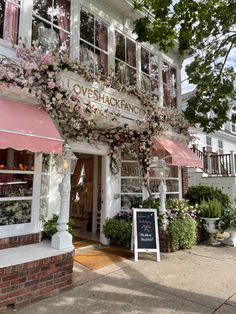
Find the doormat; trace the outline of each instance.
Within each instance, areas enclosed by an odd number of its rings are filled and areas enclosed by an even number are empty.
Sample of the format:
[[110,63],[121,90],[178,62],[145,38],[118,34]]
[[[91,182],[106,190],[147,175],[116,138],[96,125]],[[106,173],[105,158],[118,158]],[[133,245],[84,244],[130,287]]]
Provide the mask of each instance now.
[[92,270],[96,270],[112,264],[117,263],[125,259],[129,259],[133,257],[133,252],[127,250],[123,250],[118,248],[108,247],[97,250],[92,250],[85,252],[81,252],[73,257],[75,261]]
[[93,240],[78,238],[76,238],[74,242],[73,240],[73,244],[75,248],[76,249],[88,246],[95,245],[99,245],[99,242]]

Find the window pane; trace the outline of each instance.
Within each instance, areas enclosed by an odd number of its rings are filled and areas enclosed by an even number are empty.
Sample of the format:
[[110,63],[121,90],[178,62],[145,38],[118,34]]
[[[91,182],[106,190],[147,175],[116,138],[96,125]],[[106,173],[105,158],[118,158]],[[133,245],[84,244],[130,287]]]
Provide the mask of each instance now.
[[152,54],[150,54],[150,58],[149,73],[152,78],[158,79],[158,57]]
[[123,61],[125,61],[125,37],[121,34],[117,32],[115,32],[116,46],[116,48],[115,57]]
[[50,22],[52,22],[53,18],[53,11],[52,4],[52,0],[43,1],[39,0],[34,0],[33,3],[33,13],[41,17]]
[[10,148],[7,149],[1,150],[0,151],[0,171],[5,169],[6,170],[20,170],[25,171],[34,170],[34,155],[32,152],[26,151],[17,151]]
[[150,77],[142,73],[141,76],[141,89],[142,89],[148,92],[151,92],[152,88],[151,79],[149,78]]
[[101,73],[103,75],[107,75],[108,71],[108,55],[106,53],[102,52],[101,51],[96,49],[95,52],[96,53],[95,60],[95,72],[96,74]]
[[94,48],[91,46],[81,41],[80,44],[80,62],[85,65],[86,67],[92,71],[94,71],[95,56],[94,52]]
[[95,22],[95,45],[101,49],[107,52],[108,50],[108,31],[107,24],[105,24],[102,20],[98,19]]
[[135,67],[136,67],[136,46],[135,42],[134,42],[127,38],[127,63],[132,66]]
[[80,37],[88,42],[92,43],[94,46],[94,16],[91,14],[83,10],[81,10],[80,21]]
[[124,84],[126,83],[126,68],[125,63],[121,62],[116,60],[115,63],[115,71],[116,75],[121,83]]
[[152,93],[158,95],[158,81],[154,79],[151,79],[151,89]]
[[136,177],[138,176],[142,176],[142,171],[138,162],[122,162],[121,172],[121,176],[125,177],[132,176]]
[[0,173],[0,197],[15,197],[32,196],[33,180],[33,175],[25,174],[18,174]]
[[19,22],[20,10],[20,6],[19,8],[20,1],[16,0],[8,1],[4,1],[0,0],[0,37],[17,45],[18,39]]
[[136,83],[136,70],[128,66],[127,67],[127,76],[126,83],[130,84],[131,85],[135,85]]
[[121,179],[121,193],[142,193],[142,181],[141,177],[140,179],[133,178],[131,179]]
[[0,202],[0,226],[7,225],[18,224],[25,223],[29,223],[31,220],[31,212],[32,202],[27,200],[23,200],[21,201]]
[[149,51],[145,49],[142,46],[141,49],[141,70],[146,73],[149,74]]

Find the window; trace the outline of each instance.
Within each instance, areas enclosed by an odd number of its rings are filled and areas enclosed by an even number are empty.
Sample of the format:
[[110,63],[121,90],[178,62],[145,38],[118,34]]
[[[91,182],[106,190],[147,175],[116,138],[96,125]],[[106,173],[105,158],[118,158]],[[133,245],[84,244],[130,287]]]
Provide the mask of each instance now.
[[146,91],[152,93],[156,95],[158,94],[158,57],[153,54],[147,50],[145,48],[141,47],[141,88]]
[[168,63],[164,62],[162,67],[163,87],[164,98],[163,101],[163,105],[166,107],[176,108],[177,104],[177,100],[176,81],[176,69],[170,65]]
[[231,123],[231,131],[234,133],[236,133],[236,124],[235,123]]
[[206,151],[211,152],[212,152],[212,138],[208,136],[206,136]]
[[224,154],[223,145],[223,141],[222,140],[218,140],[218,154]]
[[33,195],[34,160],[34,154],[28,151],[16,151],[10,148],[6,149],[0,150],[0,226],[7,225],[27,223],[31,222],[31,214]]
[[87,66],[93,73],[97,74],[108,75],[108,25],[100,19],[96,17],[92,14],[82,9],[80,15],[80,59],[81,63]]
[[142,175],[140,166],[138,161],[134,158],[132,154],[131,154],[127,153],[122,153],[121,176],[121,209],[123,210],[127,210],[132,208],[133,207],[137,207],[141,204],[142,200]]
[[136,43],[117,31],[115,31],[115,39],[116,43],[115,56],[115,72],[119,79],[119,80],[122,84],[126,84],[135,85],[136,83]]
[[45,1],[33,0],[33,9],[32,32],[32,40],[38,40],[40,45],[46,50],[51,48],[55,48],[65,49],[69,47],[70,25],[70,1],[64,0],[43,0]]
[[[179,186],[180,184],[178,174],[178,166],[168,165],[169,169],[170,167],[170,172],[168,178],[165,179],[165,183],[167,188],[166,197],[169,198],[179,198]],[[160,178],[156,177],[151,177],[149,180],[149,186],[152,194],[154,198],[158,198],[160,197],[159,192],[159,186],[161,182]]]
[[14,44],[17,44],[18,40],[19,26],[20,6],[20,1],[16,0],[0,0],[0,38],[1,38],[10,42]]

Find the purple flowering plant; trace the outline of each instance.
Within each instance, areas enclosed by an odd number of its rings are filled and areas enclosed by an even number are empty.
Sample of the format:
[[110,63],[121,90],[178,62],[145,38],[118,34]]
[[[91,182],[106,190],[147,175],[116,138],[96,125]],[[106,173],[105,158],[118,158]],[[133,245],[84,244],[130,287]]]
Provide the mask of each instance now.
[[186,218],[190,218],[196,221],[198,213],[198,209],[196,205],[190,205],[188,200],[181,200],[175,199],[171,199],[167,201],[166,212],[166,217],[169,222],[171,222],[176,218],[182,218],[184,219]]
[[132,210],[120,210],[115,216],[116,219],[122,220],[126,220],[132,222],[133,213]]

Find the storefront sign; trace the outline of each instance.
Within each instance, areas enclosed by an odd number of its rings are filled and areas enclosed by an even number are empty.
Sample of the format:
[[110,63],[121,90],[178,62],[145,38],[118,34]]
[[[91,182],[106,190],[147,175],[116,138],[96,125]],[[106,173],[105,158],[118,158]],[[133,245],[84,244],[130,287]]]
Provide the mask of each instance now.
[[81,77],[77,75],[77,77],[71,73],[62,73],[62,83],[64,88],[68,89],[73,90],[81,96],[81,98],[87,101],[90,101],[100,108],[105,109],[109,108],[113,111],[121,113],[121,115],[130,119],[139,119],[143,112],[141,101],[136,97],[125,94],[117,91],[111,88],[100,89],[99,83],[91,83],[86,81]]
[[135,261],[139,260],[138,259],[138,252],[156,252],[157,256],[157,261],[160,261],[160,251],[159,242],[158,229],[157,218],[155,209],[141,209],[133,208],[133,241],[135,256]]

